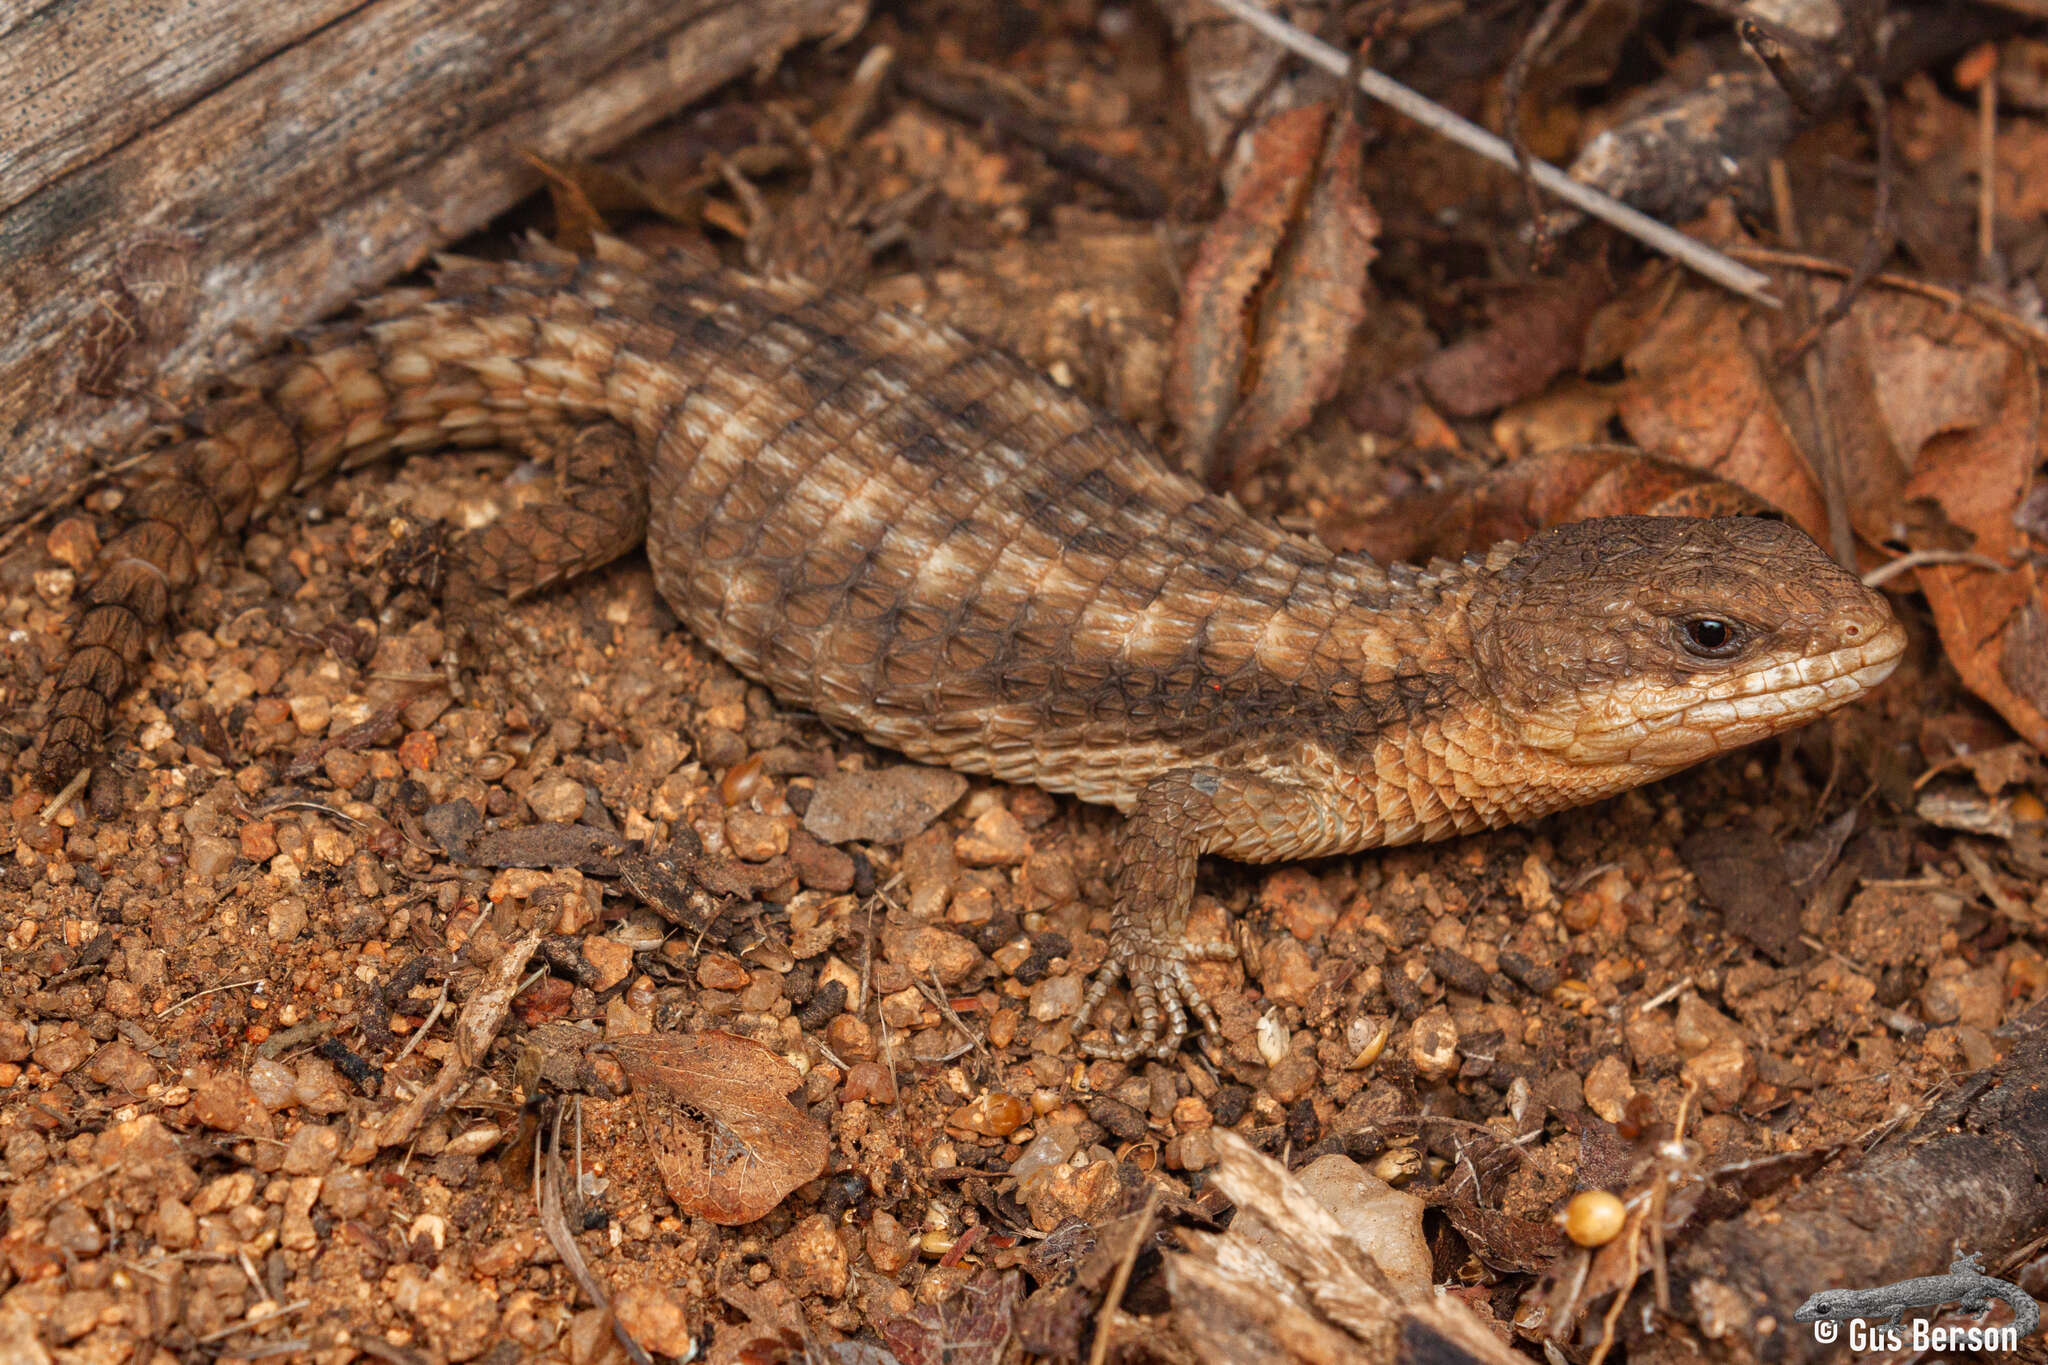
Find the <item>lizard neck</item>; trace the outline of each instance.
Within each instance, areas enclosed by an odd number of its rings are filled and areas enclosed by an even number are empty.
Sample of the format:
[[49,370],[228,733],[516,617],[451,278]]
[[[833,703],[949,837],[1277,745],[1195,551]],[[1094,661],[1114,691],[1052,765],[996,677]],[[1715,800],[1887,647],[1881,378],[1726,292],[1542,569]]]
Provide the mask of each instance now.
[[1331,565],[1334,583],[1349,602],[1329,631],[1330,666],[1302,675],[1303,691],[1326,699],[1328,709],[1315,727],[1279,730],[1280,739],[1240,754],[1244,765],[1279,780],[1304,781],[1322,794],[1331,816],[1326,826],[1252,856],[1278,859],[1414,843],[1511,824],[1608,796],[1657,775],[1626,765],[1588,765],[1529,743],[1494,664],[1499,558],[1513,547],[1459,563],[1387,567],[1341,555]]

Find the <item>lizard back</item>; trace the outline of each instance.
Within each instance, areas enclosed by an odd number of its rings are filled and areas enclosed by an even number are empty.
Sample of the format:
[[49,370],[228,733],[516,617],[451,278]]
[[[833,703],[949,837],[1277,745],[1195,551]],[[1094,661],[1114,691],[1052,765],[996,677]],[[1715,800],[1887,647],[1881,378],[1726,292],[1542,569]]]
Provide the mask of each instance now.
[[391,404],[401,424],[450,411],[518,437],[553,424],[610,420],[628,429],[647,473],[647,548],[662,594],[697,637],[786,700],[915,757],[1127,807],[1152,776],[1203,758],[1242,758],[1304,731],[1361,737],[1444,699],[1419,682],[1431,634],[1387,617],[1396,596],[1426,607],[1426,576],[1338,555],[1261,523],[1165,466],[1137,434],[1011,357],[958,332],[851,296],[675,261],[462,263],[443,272],[437,298],[412,301],[369,328],[383,382],[430,375]]
[[842,295],[814,295],[726,275],[648,286],[650,308],[687,308],[691,321],[672,330],[698,347],[675,356],[678,394],[651,451],[648,551],[664,595],[701,639],[787,699],[916,757],[1125,805],[1152,776],[1201,756],[1245,749],[1345,709],[1345,676],[1389,679],[1420,656],[1385,647],[1375,670],[1345,619],[1383,607],[1399,586],[1388,575],[1272,529],[1164,467],[1137,435],[1010,357],[944,328]]

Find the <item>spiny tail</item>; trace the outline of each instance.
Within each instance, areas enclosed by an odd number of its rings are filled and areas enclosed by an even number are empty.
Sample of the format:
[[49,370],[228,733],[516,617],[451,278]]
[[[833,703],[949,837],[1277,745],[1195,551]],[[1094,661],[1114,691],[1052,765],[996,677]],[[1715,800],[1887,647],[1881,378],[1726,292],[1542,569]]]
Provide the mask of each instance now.
[[533,385],[531,367],[544,351],[534,314],[514,307],[476,307],[486,294],[556,295],[576,270],[574,259],[543,250],[522,264],[445,261],[435,288],[394,291],[364,306],[362,318],[316,332],[305,353],[261,363],[239,376],[240,392],[201,411],[191,422],[196,434],[161,451],[147,463],[126,506],[132,522],[101,551],[69,655],[60,670],[40,751],[39,776],[54,791],[90,762],[108,726],[114,705],[132,686],[169,613],[224,537],[234,536],[287,493],[398,450],[493,443],[531,450],[539,433],[559,431],[571,412],[589,405],[571,382],[551,387]]

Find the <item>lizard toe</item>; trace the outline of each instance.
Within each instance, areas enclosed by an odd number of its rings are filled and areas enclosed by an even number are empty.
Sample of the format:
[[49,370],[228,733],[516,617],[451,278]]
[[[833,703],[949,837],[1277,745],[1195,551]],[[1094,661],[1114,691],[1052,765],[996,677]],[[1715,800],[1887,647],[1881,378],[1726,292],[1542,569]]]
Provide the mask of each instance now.
[[1095,977],[1075,1019],[1074,1032],[1083,1032],[1109,991],[1119,980],[1128,981],[1137,1033],[1130,1037],[1112,1034],[1111,1041],[1085,1040],[1079,1045],[1086,1056],[1127,1062],[1141,1056],[1170,1060],[1190,1034],[1190,1013],[1205,1030],[1220,1031],[1219,1018],[1189,974],[1188,963],[1237,956],[1234,945],[1188,945],[1126,942],[1115,946]]

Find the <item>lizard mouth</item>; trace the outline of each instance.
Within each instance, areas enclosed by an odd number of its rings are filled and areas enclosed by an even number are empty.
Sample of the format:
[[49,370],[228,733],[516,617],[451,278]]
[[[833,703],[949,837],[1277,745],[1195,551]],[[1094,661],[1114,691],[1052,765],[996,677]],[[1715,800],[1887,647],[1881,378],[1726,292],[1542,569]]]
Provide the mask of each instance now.
[[1682,764],[1792,728],[1830,712],[1873,689],[1893,672],[1905,648],[1905,630],[1889,619],[1866,637],[1826,652],[1785,659],[1722,675],[1696,675],[1679,683],[1641,683],[1610,697],[1608,706],[1585,716],[1573,747],[1583,755],[1647,764]]

